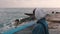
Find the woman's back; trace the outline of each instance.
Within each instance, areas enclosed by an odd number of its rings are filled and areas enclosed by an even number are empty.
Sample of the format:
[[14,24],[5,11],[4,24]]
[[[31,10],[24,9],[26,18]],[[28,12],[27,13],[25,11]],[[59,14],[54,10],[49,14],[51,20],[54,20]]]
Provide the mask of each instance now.
[[36,25],[32,32],[32,34],[49,34],[48,29],[48,24],[46,22],[45,18],[41,18],[43,19],[37,21],[38,24]]

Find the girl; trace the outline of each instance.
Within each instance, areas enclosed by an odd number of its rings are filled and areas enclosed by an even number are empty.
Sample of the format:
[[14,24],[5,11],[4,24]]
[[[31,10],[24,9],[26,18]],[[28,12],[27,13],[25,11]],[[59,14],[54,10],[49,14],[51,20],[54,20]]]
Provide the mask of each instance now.
[[50,14],[42,9],[38,8],[35,10],[35,16],[38,21],[37,22],[37,23],[32,32],[32,34],[49,34],[48,29],[48,25],[45,18],[47,14]]

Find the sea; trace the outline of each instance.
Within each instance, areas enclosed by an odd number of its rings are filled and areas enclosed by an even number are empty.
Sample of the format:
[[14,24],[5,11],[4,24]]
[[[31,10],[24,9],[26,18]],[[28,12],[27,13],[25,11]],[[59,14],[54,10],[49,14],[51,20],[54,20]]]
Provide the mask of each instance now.
[[14,21],[12,20],[17,19],[29,17],[23,13],[33,13],[32,10],[33,12],[34,8],[0,8],[0,28],[4,27],[4,24],[9,25],[10,22],[11,24],[11,21]]

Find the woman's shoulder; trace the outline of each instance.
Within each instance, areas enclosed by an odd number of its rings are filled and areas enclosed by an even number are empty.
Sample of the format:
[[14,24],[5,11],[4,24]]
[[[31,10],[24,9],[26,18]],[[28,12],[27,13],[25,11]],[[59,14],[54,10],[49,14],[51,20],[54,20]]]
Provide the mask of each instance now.
[[37,28],[43,28],[43,25],[42,24],[38,24],[34,27]]

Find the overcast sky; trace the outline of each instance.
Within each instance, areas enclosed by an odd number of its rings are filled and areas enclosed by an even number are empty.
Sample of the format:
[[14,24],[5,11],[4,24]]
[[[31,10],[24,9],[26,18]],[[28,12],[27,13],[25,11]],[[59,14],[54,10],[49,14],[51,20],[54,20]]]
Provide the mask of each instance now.
[[60,0],[0,0],[0,8],[14,8],[27,7],[44,7],[42,8],[47,7],[51,7],[49,8],[53,7],[57,7],[60,8]]

